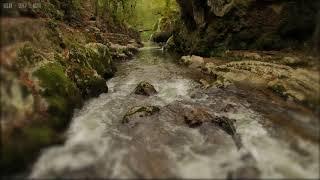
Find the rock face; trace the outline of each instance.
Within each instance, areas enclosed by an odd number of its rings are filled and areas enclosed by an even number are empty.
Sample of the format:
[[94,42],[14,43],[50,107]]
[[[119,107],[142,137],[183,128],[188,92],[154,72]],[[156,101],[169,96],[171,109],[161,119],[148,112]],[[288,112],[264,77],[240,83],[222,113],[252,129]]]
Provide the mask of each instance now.
[[135,87],[134,93],[140,95],[146,96],[150,96],[156,94],[157,92],[153,85],[148,82],[144,81],[142,82],[140,82],[136,88]]
[[153,115],[154,114],[160,111],[160,108],[155,106],[141,106],[139,107],[134,107],[129,110],[125,115],[122,121],[122,123],[130,123],[136,119],[136,118],[140,118]]
[[314,31],[316,35],[317,13],[320,8],[320,1],[303,1],[299,0],[287,1],[280,1],[226,0],[177,0],[181,10],[181,20],[176,23],[175,29],[173,35],[175,46],[174,50],[184,53],[208,56],[220,53],[228,49],[247,49],[276,50],[291,47],[300,48],[304,42],[309,42],[308,46],[314,46],[309,40],[313,38]]
[[254,85],[258,85],[263,87],[267,87],[279,95],[285,98],[290,98],[294,100],[305,104],[313,108],[317,107],[319,103],[319,92],[320,86],[318,72],[304,69],[300,68],[296,69],[290,67],[286,65],[281,65],[272,63],[257,61],[249,61],[232,62],[226,63],[222,65],[216,65],[212,63],[207,63],[203,69],[204,72],[213,76],[217,79],[217,83],[228,84],[231,82],[245,82]]

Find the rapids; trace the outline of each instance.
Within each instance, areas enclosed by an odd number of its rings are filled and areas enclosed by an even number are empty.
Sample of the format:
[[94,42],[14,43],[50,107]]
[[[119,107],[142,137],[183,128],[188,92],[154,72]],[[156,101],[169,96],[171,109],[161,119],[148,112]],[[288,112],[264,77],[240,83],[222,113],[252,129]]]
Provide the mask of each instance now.
[[[300,135],[290,128],[290,123],[312,124],[314,122],[319,123],[315,115],[297,105],[288,105],[275,97],[266,92],[232,86],[224,89],[213,87],[206,89],[201,88],[198,82],[202,75],[192,70],[175,63],[175,58],[162,52],[161,48],[149,46],[141,49],[137,56],[131,61],[119,63],[117,75],[107,82],[109,92],[88,101],[82,109],[76,110],[70,126],[66,133],[67,138],[65,144],[45,149],[33,167],[30,177],[35,178],[84,178],[88,177],[107,178],[223,178],[229,176],[240,176],[246,174],[254,177],[259,176],[265,178],[319,178],[319,144]],[[191,128],[184,123],[181,113],[188,107],[198,107],[206,109],[213,117],[225,117],[235,120],[235,126],[242,145],[238,148],[233,137],[220,128],[209,122],[204,123],[198,127]],[[129,127],[120,122],[130,107],[151,105],[160,107],[160,112],[155,115],[141,119],[135,126]],[[131,93],[140,81],[147,81],[154,85],[159,93],[153,96],[145,97]],[[277,122],[282,120],[282,115],[286,119],[285,124]],[[302,131],[308,131],[311,127],[307,126]],[[319,128],[314,131],[319,133]]]

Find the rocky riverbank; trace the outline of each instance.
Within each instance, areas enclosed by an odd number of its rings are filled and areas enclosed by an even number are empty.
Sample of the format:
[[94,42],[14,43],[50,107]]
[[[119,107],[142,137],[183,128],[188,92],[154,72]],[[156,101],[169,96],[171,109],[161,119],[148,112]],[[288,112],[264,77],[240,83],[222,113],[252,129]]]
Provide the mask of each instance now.
[[[74,109],[82,106],[84,101],[92,97],[96,97],[102,93],[109,92],[105,81],[113,77],[116,70],[116,63],[131,58],[141,46],[139,35],[133,30],[115,25],[118,29],[117,33],[110,31],[104,26],[109,24],[102,20],[98,21],[90,18],[93,7],[86,3],[81,5],[90,9],[84,14],[78,14],[80,18],[76,19],[70,18],[69,14],[62,8],[62,4],[56,4],[44,3],[41,9],[30,9],[23,12],[13,10],[1,17],[1,71],[1,136],[2,140],[1,155],[1,168],[4,173],[10,173],[24,169],[39,152],[41,148],[56,143],[61,143],[64,139],[62,133],[68,125],[73,113]],[[83,11],[71,6],[67,8],[75,8],[72,12],[76,14]],[[62,15],[56,18],[55,15]]]
[[180,15],[175,18],[171,18],[171,21],[175,22],[172,38],[169,42],[172,51],[177,51],[186,54],[194,54],[202,56],[215,56],[227,50],[264,50],[301,49],[315,53],[319,52],[319,34],[319,18],[320,3],[317,1],[290,0],[280,1],[274,0],[266,1],[244,0],[205,0],[201,1],[193,0],[177,0],[180,7]]
[[[177,1],[181,13],[171,12],[161,18],[156,24],[156,30],[151,38],[155,42],[164,44],[163,50],[188,55],[181,58],[180,63],[199,70],[212,76],[216,85],[223,87],[232,83],[243,83],[270,89],[280,96],[303,104],[318,112],[320,103],[319,94],[319,74],[320,68],[318,39],[319,33],[319,2],[298,0],[290,1],[264,1],[242,0],[206,0],[202,1],[190,0],[181,1]],[[202,81],[205,86],[210,86],[208,82]]]
[[309,56],[309,57],[280,52],[236,51],[228,51],[224,57],[205,58],[198,56],[184,56],[180,59],[180,63],[209,75],[213,78],[208,82],[204,80],[201,82],[206,86],[213,85],[219,87],[225,87],[232,84],[244,84],[247,86],[270,89],[276,94],[289,101],[294,101],[310,108],[317,112],[319,111],[320,94],[319,63],[316,57]]

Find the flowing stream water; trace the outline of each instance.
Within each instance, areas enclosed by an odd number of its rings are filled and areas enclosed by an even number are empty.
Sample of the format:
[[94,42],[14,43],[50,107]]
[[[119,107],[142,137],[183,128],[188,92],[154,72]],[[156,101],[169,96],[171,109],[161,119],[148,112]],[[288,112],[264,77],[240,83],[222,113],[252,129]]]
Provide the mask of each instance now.
[[[312,123],[319,123],[317,118],[313,113],[294,105],[290,106],[280,100],[260,91],[253,91],[233,86],[223,89],[214,87],[207,89],[201,88],[198,82],[201,74],[175,63],[175,58],[163,53],[159,47],[146,47],[140,49],[139,53],[133,60],[119,64],[116,76],[107,82],[110,92],[88,101],[82,109],[76,111],[71,124],[66,134],[67,138],[65,144],[45,149],[33,167],[30,177],[35,178],[63,177],[76,178],[97,177],[124,178],[225,178],[232,175],[237,177],[243,175],[270,178],[292,177],[299,178],[303,177],[314,178],[319,177],[319,143],[304,138],[293,130],[278,122],[307,124],[306,131],[319,132],[319,129],[313,129]],[[235,138],[219,127],[210,122],[205,122],[200,126],[191,128],[184,121],[183,112],[189,108],[202,108],[215,117],[225,117],[234,120],[237,133],[241,143],[238,147]],[[143,117],[132,127],[120,122],[130,107],[150,105],[161,107],[159,113],[147,117]],[[158,94],[148,97],[131,93],[140,81],[148,81],[157,88]]]

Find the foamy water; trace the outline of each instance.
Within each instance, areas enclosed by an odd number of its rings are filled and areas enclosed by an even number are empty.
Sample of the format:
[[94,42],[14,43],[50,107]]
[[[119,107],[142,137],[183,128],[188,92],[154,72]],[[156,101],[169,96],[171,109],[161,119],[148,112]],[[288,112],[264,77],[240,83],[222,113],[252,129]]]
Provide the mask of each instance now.
[[[193,128],[170,121],[175,119],[174,114],[166,106],[176,102],[192,104],[197,103],[208,107],[216,102],[208,99],[209,94],[197,99],[191,98],[190,94],[197,87],[197,83],[184,74],[186,70],[173,63],[168,56],[163,55],[159,48],[143,48],[136,59],[120,65],[119,70],[116,77],[107,82],[109,89],[109,93],[101,95],[97,98],[89,100],[82,109],[76,112],[67,133],[67,139],[65,144],[44,150],[36,163],[30,176],[31,178],[88,177],[120,178],[163,177],[194,178],[225,178],[229,172],[249,163],[240,159],[245,155],[250,154],[254,160],[250,162],[260,170],[262,178],[300,178],[304,177],[313,178],[319,177],[319,145],[303,140],[299,137],[291,137],[296,139],[301,148],[308,152],[307,156],[298,155],[285,141],[270,136],[267,130],[259,123],[264,117],[250,108],[248,104],[235,101],[222,97],[216,99],[223,98],[224,103],[237,104],[236,112],[216,112],[213,108],[209,113],[219,116],[225,116],[236,120],[237,131],[241,138],[243,147],[238,149],[230,136],[220,129],[207,127],[202,128]],[[120,122],[127,111],[132,107],[141,105],[160,105],[161,113],[155,122],[146,122],[147,125],[133,129],[124,129]],[[147,98],[132,94],[133,90],[140,81],[147,81],[154,85],[159,94]]]

